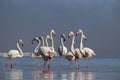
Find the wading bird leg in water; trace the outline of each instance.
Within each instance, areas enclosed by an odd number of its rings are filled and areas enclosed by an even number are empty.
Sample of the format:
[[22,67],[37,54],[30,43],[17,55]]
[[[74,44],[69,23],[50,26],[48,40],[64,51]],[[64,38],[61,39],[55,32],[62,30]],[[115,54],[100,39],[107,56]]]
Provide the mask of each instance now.
[[11,69],[13,68],[13,64],[12,66],[13,62],[11,58],[10,60],[11,65]]
[[80,68],[79,59],[77,59],[76,66],[76,70],[79,71],[80,71]]
[[48,61],[48,71],[50,71],[50,61]]
[[47,61],[44,61],[44,68],[43,66],[44,70],[45,72],[46,70],[46,65]]
[[60,56],[60,67],[62,67],[62,56]]
[[36,59],[32,65],[33,69],[34,67],[37,62],[37,61]]
[[10,64],[10,68],[12,69],[13,67],[12,62],[13,64],[12,59],[9,59],[8,63],[6,65],[6,69],[8,69],[8,64]]
[[72,61],[70,61],[69,68],[71,71],[72,69]]
[[86,68],[87,66],[87,72],[89,69],[89,63],[90,61],[88,57],[87,60],[87,64]]
[[40,69],[39,57],[37,60],[38,68]]

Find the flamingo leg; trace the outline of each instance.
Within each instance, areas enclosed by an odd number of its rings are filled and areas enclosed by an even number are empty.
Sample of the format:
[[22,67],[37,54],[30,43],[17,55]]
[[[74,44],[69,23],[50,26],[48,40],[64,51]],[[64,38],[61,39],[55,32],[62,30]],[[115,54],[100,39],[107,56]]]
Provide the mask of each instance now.
[[46,70],[46,61],[44,61],[44,68],[43,66],[45,72]]
[[70,61],[69,68],[71,71],[72,69],[72,61]]
[[50,61],[48,61],[48,71],[50,71]]
[[62,67],[62,57],[60,55],[60,67]]
[[79,72],[80,68],[79,59],[77,59],[76,62],[76,68]]
[[8,65],[10,62],[10,58],[9,60],[6,64],[6,69],[8,69]]
[[90,61],[88,57],[87,62],[87,72],[89,68],[89,61]]
[[76,60],[76,70],[78,67],[78,60]]
[[40,68],[39,57],[37,60],[38,66]]
[[33,68],[37,62],[37,60],[36,58],[32,65]]
[[13,64],[12,66],[13,62],[11,58],[10,60],[10,65],[12,70],[13,66]]

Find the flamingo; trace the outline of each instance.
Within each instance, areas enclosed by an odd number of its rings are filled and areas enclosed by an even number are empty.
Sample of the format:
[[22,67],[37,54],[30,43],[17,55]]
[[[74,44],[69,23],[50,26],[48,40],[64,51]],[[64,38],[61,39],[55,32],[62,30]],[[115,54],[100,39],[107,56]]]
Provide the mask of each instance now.
[[[57,54],[54,48],[54,44],[53,35],[56,36],[56,33],[54,29],[51,29],[49,36],[48,34],[47,36],[46,39],[48,37],[49,41],[50,39],[52,44],[51,47],[47,46],[50,50],[49,53],[49,57],[50,57],[48,61],[48,69],[50,69],[50,62],[49,61],[53,59],[53,56],[57,55]],[[48,45],[47,40],[47,39],[46,40],[46,45]]]
[[75,42],[74,41],[75,37],[73,32],[71,31],[70,30],[68,37],[74,36],[72,38],[72,40],[71,47],[69,52],[66,54],[65,58],[70,61],[69,69],[70,68],[71,70],[72,66],[72,61],[75,60],[74,51],[74,46]]
[[57,54],[56,50],[55,52],[54,44],[53,35],[56,36],[56,33],[54,29],[51,30],[49,36],[50,34],[52,46],[50,47],[49,47],[51,51],[50,52],[51,57],[52,56],[56,56]]
[[[23,47],[24,43],[22,39],[19,39],[17,42],[17,46],[18,50],[14,50],[13,48],[13,50],[9,50],[8,54],[6,55],[8,55],[8,59],[9,59],[8,63],[10,63],[11,68],[13,68],[12,61],[13,58],[22,57],[23,57],[23,52],[19,45],[20,44],[22,44]],[[6,69],[8,66],[8,64],[6,64]]]
[[40,45],[40,41],[39,37],[34,37],[36,38],[32,39],[32,45],[35,40],[38,44],[35,48],[33,53],[32,54],[32,58],[36,58],[36,59],[33,64],[32,66],[34,66],[37,62],[39,65],[39,60],[42,56],[38,53],[38,49]]
[[91,56],[96,56],[96,53],[91,49],[87,47],[83,47],[83,39],[87,40],[86,39],[86,36],[84,35],[82,30],[80,29],[79,28],[77,32],[76,33],[76,37],[80,32],[81,34],[81,39],[80,46],[80,50],[84,57],[87,58],[87,68],[88,66],[89,58],[93,57]]
[[65,56],[67,53],[67,47],[63,45],[65,44],[62,42],[66,40],[65,34],[63,34],[60,36],[60,40],[61,44],[58,49],[58,53],[60,57],[60,66],[62,66],[61,56]]
[[[47,62],[53,58],[50,54],[51,50],[50,48],[44,45],[44,39],[41,35],[40,40],[42,41],[42,45],[39,50],[39,52],[41,55],[44,61],[44,70],[46,70],[46,68]],[[50,67],[50,65],[48,65],[48,70]],[[47,36],[46,38],[48,38]],[[50,37],[50,39],[51,39],[51,38]],[[47,40],[46,39],[46,41],[47,41]]]

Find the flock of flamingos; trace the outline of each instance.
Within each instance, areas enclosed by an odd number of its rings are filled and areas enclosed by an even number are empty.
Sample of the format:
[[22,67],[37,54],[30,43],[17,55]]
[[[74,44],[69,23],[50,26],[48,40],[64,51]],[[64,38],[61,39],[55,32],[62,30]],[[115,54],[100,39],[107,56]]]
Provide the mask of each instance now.
[[[61,61],[62,57],[60,56],[64,56],[64,58],[68,60],[69,61],[70,61],[69,69],[70,68],[72,68],[72,63],[70,63],[74,60],[76,60],[76,69],[79,69],[80,68],[79,61],[82,58],[86,58],[88,60],[87,63],[89,60],[89,58],[93,56],[96,56],[95,52],[91,49],[87,47],[83,47],[83,41],[86,40],[86,37],[81,29],[77,29],[79,30],[74,34],[74,32],[70,31],[68,35],[69,38],[72,37],[71,47],[69,51],[68,51],[66,46],[64,45],[64,41],[66,41],[66,37],[65,34],[61,34],[60,39],[61,45],[59,46],[57,51],[55,51],[54,47],[54,43],[53,36],[56,36],[56,34],[55,30],[52,29],[50,32],[50,34],[46,36],[45,40],[46,44],[45,46],[44,42],[44,38],[42,36],[38,37],[35,37],[32,41],[32,45],[35,41],[37,44],[37,45],[35,49],[34,48],[34,52],[29,54],[29,56],[34,57],[32,58],[36,58],[35,63],[34,61],[33,66],[37,64],[39,65],[39,60],[41,57],[44,61],[44,65],[43,66],[44,70],[48,69],[49,71],[50,67],[50,63],[49,63],[53,58],[55,56],[59,55],[60,59],[60,66],[62,66],[62,59]],[[13,58],[22,57],[25,55],[20,47],[20,45],[23,46],[24,44],[23,40],[21,39],[20,38],[17,42],[17,46],[18,50],[9,50],[9,52],[7,53],[2,54],[3,57],[7,57],[9,60],[6,65],[6,67],[7,69],[10,64],[10,68],[13,68],[12,61]],[[81,34],[80,43],[80,47],[78,48],[74,48],[75,40],[75,36],[79,35],[77,34]],[[50,40],[52,45],[50,47],[48,44],[48,40]],[[88,67],[88,62],[87,64]]]

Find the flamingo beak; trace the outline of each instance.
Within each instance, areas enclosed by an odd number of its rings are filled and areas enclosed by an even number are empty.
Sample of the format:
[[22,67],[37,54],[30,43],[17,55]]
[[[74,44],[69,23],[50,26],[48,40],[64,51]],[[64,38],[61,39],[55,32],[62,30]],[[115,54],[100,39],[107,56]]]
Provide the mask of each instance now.
[[69,34],[68,37],[69,38],[70,38]]
[[76,37],[78,34],[78,32],[76,32]]
[[21,45],[24,46],[24,44]]
[[85,34],[83,38],[86,40],[87,40],[87,36],[86,38]]
[[21,45],[24,46],[24,42],[22,41],[20,41]]
[[56,32],[54,32],[54,36],[56,36]]
[[93,56],[96,56],[96,54],[95,52]]
[[35,40],[35,37],[33,40],[32,38],[32,45]]
[[66,39],[67,38],[64,38],[64,42]]

